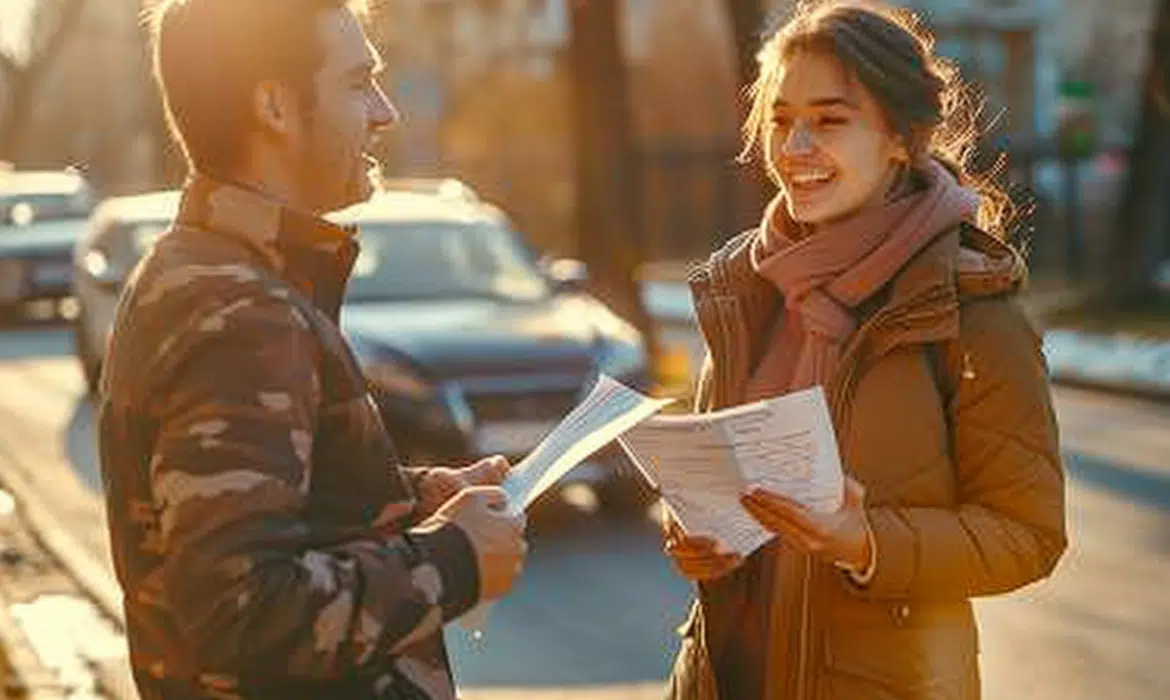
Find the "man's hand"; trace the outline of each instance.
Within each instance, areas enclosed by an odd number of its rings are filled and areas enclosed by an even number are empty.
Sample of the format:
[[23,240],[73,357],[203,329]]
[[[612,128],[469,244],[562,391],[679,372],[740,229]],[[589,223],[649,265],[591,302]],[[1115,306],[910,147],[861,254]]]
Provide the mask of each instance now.
[[741,498],[742,504],[761,525],[782,537],[786,543],[798,549],[815,555],[828,563],[847,565],[855,571],[864,571],[869,564],[872,548],[864,501],[864,487],[854,479],[846,477],[844,504],[837,512],[825,514],[813,512],[802,505],[782,496],[757,487]]
[[464,489],[475,486],[499,486],[509,473],[511,466],[506,458],[497,455],[483,459],[469,466],[462,468],[435,467],[428,469],[418,483],[419,497],[418,515],[423,518],[427,517]]
[[507,514],[507,496],[500,488],[493,486],[474,486],[462,490],[452,499],[443,504],[433,517],[445,519],[458,525],[467,536],[475,552],[480,576],[480,594],[482,600],[494,600],[507,594],[522,571],[527,549],[524,534],[526,523],[524,515],[512,516]]

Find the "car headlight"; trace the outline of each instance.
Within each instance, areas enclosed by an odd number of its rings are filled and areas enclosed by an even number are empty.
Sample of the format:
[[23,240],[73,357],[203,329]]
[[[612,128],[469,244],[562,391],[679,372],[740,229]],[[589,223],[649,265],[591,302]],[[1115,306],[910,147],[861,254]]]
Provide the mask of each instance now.
[[370,360],[364,363],[363,368],[367,378],[381,389],[391,394],[418,400],[426,400],[432,398],[435,393],[435,388],[412,369],[393,359],[383,357]]

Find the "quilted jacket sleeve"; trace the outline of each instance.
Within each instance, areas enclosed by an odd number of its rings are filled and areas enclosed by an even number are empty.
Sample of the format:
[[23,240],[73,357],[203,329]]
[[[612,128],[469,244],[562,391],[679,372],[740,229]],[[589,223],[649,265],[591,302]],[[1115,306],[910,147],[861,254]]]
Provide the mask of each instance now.
[[871,598],[960,599],[1008,592],[1050,575],[1066,547],[1064,478],[1046,368],[1038,335],[1015,300],[994,298],[963,306],[959,348],[964,369],[948,408],[955,464],[958,476],[959,503],[953,508],[913,507],[874,507],[868,511],[879,555],[871,581],[857,592]]

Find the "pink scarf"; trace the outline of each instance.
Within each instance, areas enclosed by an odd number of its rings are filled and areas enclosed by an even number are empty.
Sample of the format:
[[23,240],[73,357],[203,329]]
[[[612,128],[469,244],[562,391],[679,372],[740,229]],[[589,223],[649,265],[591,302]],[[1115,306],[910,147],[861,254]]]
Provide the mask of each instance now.
[[[784,296],[789,318],[758,366],[748,388],[749,399],[826,384],[835,375],[842,347],[857,329],[856,308],[883,287],[916,254],[937,237],[965,220],[973,220],[979,204],[978,194],[961,186],[945,167],[932,159],[927,167],[928,188],[874,208],[864,210],[845,220],[819,227],[810,235],[801,238],[798,225],[790,219],[782,193],[766,209],[760,236],[752,247],[752,262],[758,274],[771,281]],[[799,352],[792,353],[793,343],[798,343]]]

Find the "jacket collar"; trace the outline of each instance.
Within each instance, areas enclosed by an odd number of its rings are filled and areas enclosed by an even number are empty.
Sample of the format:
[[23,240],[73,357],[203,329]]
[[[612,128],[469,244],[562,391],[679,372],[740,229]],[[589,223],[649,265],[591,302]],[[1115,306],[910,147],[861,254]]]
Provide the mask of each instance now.
[[[910,260],[881,295],[865,304],[874,323],[864,323],[857,336],[864,336],[868,354],[879,355],[901,344],[940,342],[958,337],[960,301],[1012,293],[1025,282],[1025,265],[1014,249],[971,225],[964,224],[944,234]],[[691,268],[689,278],[700,328],[713,359],[726,390],[732,391],[758,359],[784,301],[773,285],[755,273],[750,261],[750,245],[759,232],[755,228],[732,239],[707,260]],[[714,397],[716,403],[727,397]]]
[[316,216],[295,210],[249,188],[196,175],[187,182],[182,194],[177,221],[177,225],[229,236],[259,253],[271,271],[297,289],[333,318],[337,317],[351,270],[359,249],[355,227],[343,227]]

